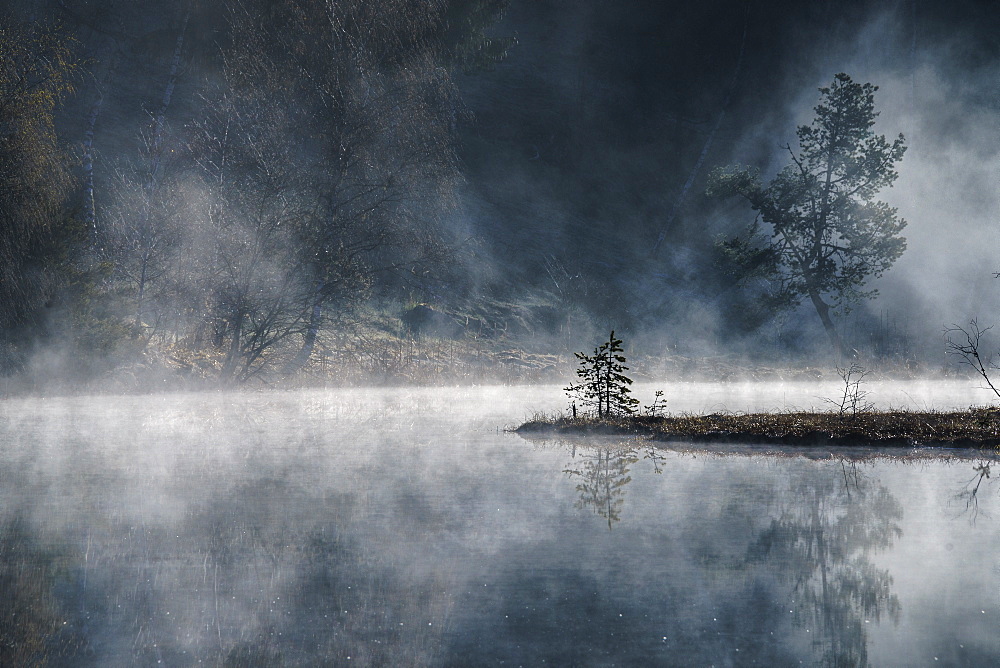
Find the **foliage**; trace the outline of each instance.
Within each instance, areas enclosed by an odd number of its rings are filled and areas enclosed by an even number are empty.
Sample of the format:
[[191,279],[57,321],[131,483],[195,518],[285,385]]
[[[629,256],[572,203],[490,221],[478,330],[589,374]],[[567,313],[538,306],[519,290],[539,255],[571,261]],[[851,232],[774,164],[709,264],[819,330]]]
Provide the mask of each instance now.
[[441,43],[447,3],[368,2],[360,0],[321,4],[292,0],[282,3],[234,1],[226,4],[233,41],[225,48],[222,90],[207,93],[206,114],[192,125],[191,153],[200,172],[200,188],[209,193],[204,212],[211,250],[205,256],[201,292],[217,343],[228,349],[222,376],[244,380],[260,372],[281,346],[287,350],[293,335],[302,334],[302,348],[282,365],[290,371],[306,362],[328,313],[347,310],[378,289],[389,290],[445,264],[449,250],[442,218],[453,208],[457,169],[454,135],[458,96]]
[[[503,56],[506,47],[486,34],[508,4],[504,1],[442,0],[416,4],[400,0],[331,2],[230,0],[220,4],[223,37],[216,42],[217,71],[203,82],[185,82],[188,21],[176,32],[170,78],[134,165],[121,166],[114,205],[105,208],[102,243],[115,266],[115,279],[135,295],[136,332],[179,334],[184,344],[197,348],[210,341],[223,357],[221,380],[243,382],[273,369],[296,371],[310,359],[320,329],[376,294],[399,295],[447,267],[453,244],[445,218],[453,210],[458,174],[455,134],[461,106],[453,75],[457,69],[480,69]],[[179,86],[201,83],[195,114],[185,124],[164,120],[176,79]]]
[[73,185],[69,156],[57,139],[54,118],[58,105],[73,90],[73,80],[81,67],[74,55],[74,42],[55,28],[38,24],[19,25],[0,19],[0,319],[3,323],[5,339],[15,332],[37,327],[45,305],[50,305],[57,290],[58,279],[53,275],[51,263],[54,250],[54,226],[67,216],[66,199]]
[[771,236],[761,230],[760,221],[755,219],[743,233],[735,236],[718,238],[715,243],[715,268],[729,284],[752,289],[753,303],[746,305],[746,311],[762,311],[758,318],[761,322],[770,319],[776,313],[786,311],[798,302],[797,296],[786,288],[780,268],[781,254],[771,243]]
[[874,297],[878,291],[866,288],[869,280],[878,277],[898,259],[907,246],[900,233],[907,223],[898,217],[896,209],[874,198],[881,189],[891,186],[899,176],[894,165],[902,158],[906,148],[902,134],[889,144],[884,135],[875,135],[874,85],[854,83],[847,74],[837,74],[830,86],[819,89],[821,96],[813,123],[797,128],[798,152],[786,144],[791,163],[764,186],[756,169],[736,166],[716,169],[710,177],[709,195],[738,195],[745,199],[763,222],[771,227],[769,238],[759,235],[755,222],[746,238],[726,242],[730,255],[758,275],[764,274],[781,286],[776,303],[795,304],[805,297],[811,300],[838,354],[844,348],[830,316],[831,307],[847,310],[852,303]]
[[599,418],[632,415],[640,401],[630,396],[632,379],[622,373],[630,368],[625,365],[626,360],[623,355],[622,340],[616,338],[613,329],[608,340],[596,347],[592,356],[581,352],[574,353],[580,364],[576,372],[581,382],[569,385],[565,390],[570,397],[580,402],[583,406],[595,409]]
[[[309,360],[321,328],[346,317],[364,299],[424,292],[451,269],[458,237],[450,225],[459,179],[456,132],[465,113],[455,79],[459,72],[480,72],[502,59],[515,40],[494,31],[510,0],[339,0],[335,2],[228,0],[211,6],[183,3],[157,17],[114,1],[100,9],[61,7],[56,11],[76,29],[93,66],[84,101],[60,116],[61,128],[78,134],[85,106],[82,192],[77,192],[66,144],[80,135],[59,136],[54,116],[81,68],[73,53],[76,44],[59,30],[38,24],[15,25],[15,16],[37,16],[35,4],[0,20],[0,329],[0,366],[18,366],[50,321],[72,345],[92,343],[99,354],[166,339],[197,350],[210,341],[223,356],[222,380],[244,381],[273,369],[296,370]],[[145,116],[104,123],[99,110],[128,101]],[[82,199],[84,210],[74,217],[66,202]],[[100,134],[101,125],[129,128],[124,135],[117,131]],[[80,218],[86,222],[86,239],[76,239]],[[132,339],[120,324],[130,318]]]

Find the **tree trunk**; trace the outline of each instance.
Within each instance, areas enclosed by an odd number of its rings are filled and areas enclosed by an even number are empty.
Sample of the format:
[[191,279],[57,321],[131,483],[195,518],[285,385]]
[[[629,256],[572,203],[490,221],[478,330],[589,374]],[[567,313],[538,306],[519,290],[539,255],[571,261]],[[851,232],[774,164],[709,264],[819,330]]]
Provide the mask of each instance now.
[[606,360],[604,368],[604,378],[601,387],[601,400],[603,407],[603,413],[599,408],[599,417],[610,417],[610,369]]
[[96,96],[88,112],[83,145],[84,199],[84,221],[87,226],[92,249],[104,251],[98,247],[102,240],[99,233],[96,213],[94,171],[94,142],[97,122],[103,109],[104,95],[104,90],[110,87],[116,73],[119,62],[120,52],[113,42],[106,55],[99,59],[107,63],[102,79],[98,82],[95,78]]
[[230,324],[232,332],[230,345],[220,376],[223,383],[228,383],[232,381],[241,355],[241,338],[244,315],[242,311]]
[[190,13],[186,13],[176,41],[171,63],[167,84],[162,97],[160,109],[154,118],[152,160],[148,188],[151,192],[155,187],[157,174],[162,158],[165,129],[165,117],[170,104],[179,73],[186,29],[190,18]]
[[177,38],[167,84],[164,90],[160,108],[154,119],[152,145],[150,149],[150,161],[148,178],[144,187],[146,195],[141,212],[138,234],[142,257],[141,275],[137,292],[137,300],[135,324],[135,330],[140,333],[143,329],[142,316],[144,293],[148,277],[148,266],[151,259],[152,249],[156,244],[157,232],[153,227],[152,212],[153,197],[158,185],[157,179],[162,159],[165,129],[165,116],[170,104],[179,71],[185,33],[190,14],[186,14]]
[[83,152],[84,190],[84,221],[87,227],[92,247],[96,248],[99,242],[96,220],[96,210],[94,198],[93,153],[93,144],[96,122],[101,110],[103,101],[103,95],[100,91],[88,114],[87,125],[84,135]]
[[308,326],[304,336],[302,348],[297,353],[284,367],[283,372],[288,374],[296,372],[304,366],[308,361],[314,349],[322,316],[322,305],[320,296],[317,294],[315,303],[313,305]]
[[136,303],[136,307],[134,325],[134,330],[136,338],[140,337],[144,329],[142,321],[142,316],[149,263],[149,253],[143,250],[140,266],[139,276],[137,280]]
[[844,347],[842,339],[838,333],[830,315],[830,308],[816,292],[810,290],[809,295],[812,302],[831,341],[838,359],[844,358]]

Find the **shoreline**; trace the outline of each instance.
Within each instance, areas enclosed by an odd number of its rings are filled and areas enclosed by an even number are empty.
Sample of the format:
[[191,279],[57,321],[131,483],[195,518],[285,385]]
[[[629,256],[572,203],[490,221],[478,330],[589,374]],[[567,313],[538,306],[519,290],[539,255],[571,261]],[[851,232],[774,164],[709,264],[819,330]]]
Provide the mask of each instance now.
[[644,438],[656,442],[683,442],[701,444],[745,444],[814,447],[818,446],[849,447],[929,447],[979,449],[1000,447],[1000,407],[976,407],[961,411],[871,410],[854,414],[802,411],[771,413],[719,413],[706,415],[634,416],[599,419],[592,417],[541,417],[527,421],[512,431],[523,436],[532,435],[627,436]]

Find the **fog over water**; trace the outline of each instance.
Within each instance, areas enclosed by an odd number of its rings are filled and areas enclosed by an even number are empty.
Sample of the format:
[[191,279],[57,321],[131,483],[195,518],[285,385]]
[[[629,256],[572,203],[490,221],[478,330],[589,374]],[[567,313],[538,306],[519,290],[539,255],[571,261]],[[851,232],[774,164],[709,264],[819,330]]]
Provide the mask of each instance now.
[[[863,386],[873,407],[947,411],[996,401],[947,350],[943,329],[978,318],[985,332],[1000,312],[996,254],[1000,199],[1000,3],[849,0],[668,2],[645,0],[217,0],[7,0],[0,18],[0,494],[0,666],[477,666],[481,665],[1000,666],[1000,485],[991,471],[997,451],[659,444],[623,438],[525,439],[509,431],[534,415],[566,414],[576,352],[621,337],[642,406],[660,389],[670,414],[830,409],[843,390],[835,365],[873,380]],[[796,130],[824,117],[821,87],[842,85],[850,136],[867,137],[872,160],[832,157],[788,192],[812,195],[762,217],[761,236],[746,235],[765,206],[729,177],[758,170],[763,184],[810,152]],[[815,239],[834,215],[843,225],[804,262],[780,254],[808,209]],[[817,289],[856,241],[874,257]],[[975,354],[997,349],[990,331]],[[724,383],[734,378],[807,379]],[[887,148],[905,134],[906,154]]]
[[[1000,489],[981,473],[993,455],[962,452],[857,460],[846,451],[779,452],[741,448],[727,454],[684,448],[655,450],[637,440],[529,441],[501,431],[540,410],[565,410],[559,387],[318,390],[305,392],[8,400],[0,406],[0,545],[2,558],[4,665],[49,659],[50,665],[342,665],[462,665],[568,663],[579,665],[820,665],[835,659],[853,665],[992,665],[1000,655],[995,629],[1000,618]],[[665,385],[670,411],[807,407],[832,393],[832,385]],[[960,407],[983,399],[968,383],[879,385],[872,396],[881,405]],[[653,387],[636,389],[643,400]]]

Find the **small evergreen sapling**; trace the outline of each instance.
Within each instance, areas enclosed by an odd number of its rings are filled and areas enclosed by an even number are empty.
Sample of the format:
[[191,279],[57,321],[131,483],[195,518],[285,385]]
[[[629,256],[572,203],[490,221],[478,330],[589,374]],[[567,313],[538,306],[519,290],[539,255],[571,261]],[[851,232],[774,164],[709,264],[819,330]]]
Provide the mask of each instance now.
[[654,402],[650,405],[644,406],[647,415],[651,417],[661,417],[665,415],[665,409],[667,400],[663,399],[664,390],[656,390],[654,396]]
[[597,418],[602,419],[606,417],[632,415],[639,404],[638,400],[632,397],[630,386],[634,381],[623,373],[628,370],[623,352],[622,339],[616,339],[612,329],[608,341],[602,343],[594,351],[593,356],[580,352],[574,353],[579,361],[579,367],[576,372],[581,381],[564,388],[570,398],[574,400],[574,415],[576,401],[586,407],[596,408]]

